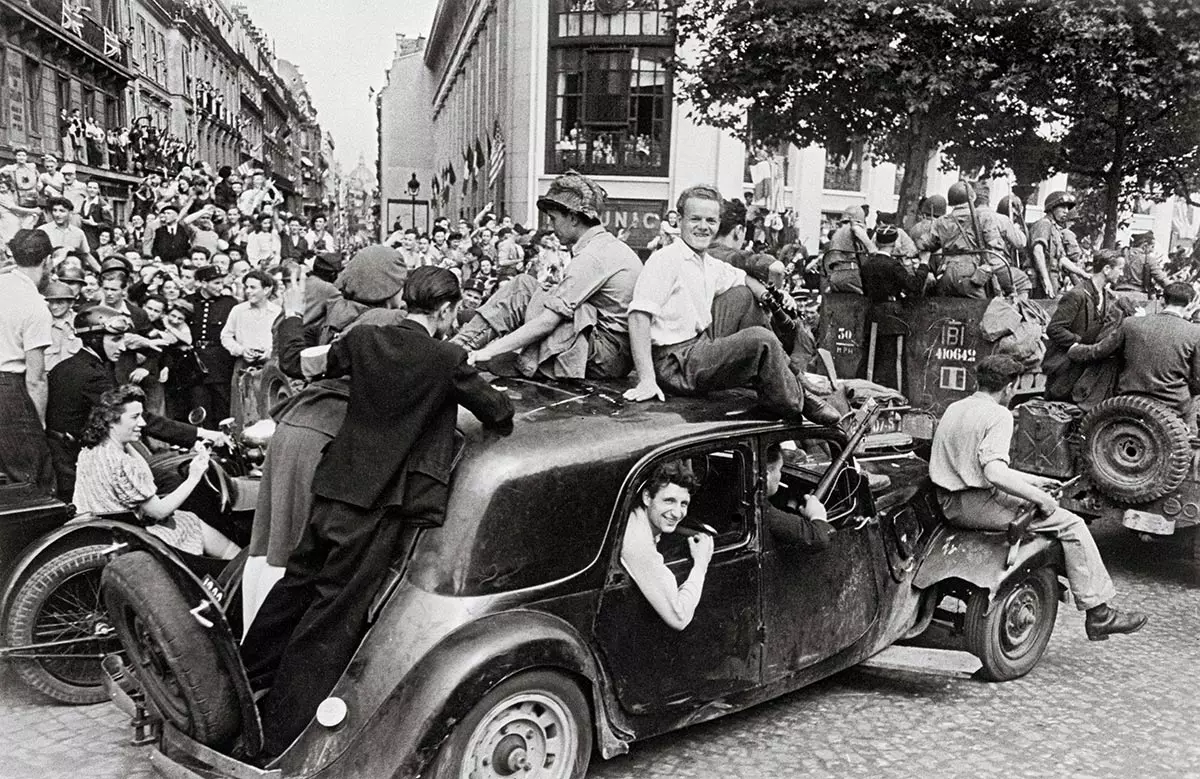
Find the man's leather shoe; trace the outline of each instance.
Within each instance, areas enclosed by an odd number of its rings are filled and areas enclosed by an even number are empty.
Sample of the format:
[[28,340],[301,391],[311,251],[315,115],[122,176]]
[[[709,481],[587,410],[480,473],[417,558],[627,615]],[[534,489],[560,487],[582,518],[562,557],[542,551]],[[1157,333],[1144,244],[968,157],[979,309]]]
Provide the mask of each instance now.
[[1132,633],[1141,629],[1146,624],[1148,617],[1145,613],[1138,612],[1120,613],[1117,609],[1110,607],[1104,607],[1104,611],[1099,613],[1089,611],[1085,620],[1085,629],[1089,640],[1096,641],[1106,640],[1110,635]]
[[837,427],[841,421],[843,415],[834,406],[812,393],[805,393],[802,415],[816,424],[829,427]]

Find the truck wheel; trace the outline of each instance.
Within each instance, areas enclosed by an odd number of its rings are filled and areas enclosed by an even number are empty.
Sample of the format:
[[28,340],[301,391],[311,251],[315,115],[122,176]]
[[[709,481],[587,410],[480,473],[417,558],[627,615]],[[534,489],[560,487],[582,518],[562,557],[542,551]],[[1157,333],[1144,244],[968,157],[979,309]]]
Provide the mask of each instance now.
[[1156,401],[1139,396],[1125,395],[1106,399],[1085,415],[1080,424],[1080,433],[1083,439],[1085,460],[1092,480],[1106,496],[1127,503],[1144,503],[1169,494],[1181,484],[1190,470],[1192,455],[1188,428],[1176,413]]
[[206,631],[189,612],[189,606],[179,589],[163,567],[149,552],[136,551],[119,556],[105,567],[102,584],[103,596],[116,631],[129,657],[129,665],[143,689],[166,719],[183,733],[205,745],[219,749],[227,746],[240,731],[239,706],[235,690]]
[[61,552],[35,568],[14,591],[7,614],[4,635],[6,646],[14,647],[79,639],[88,640],[56,647],[29,650],[30,657],[12,657],[10,662],[22,680],[31,687],[59,702],[69,704],[92,704],[108,700],[102,682],[100,662],[104,655],[120,649],[100,596],[101,572],[107,562],[103,545],[88,545]]
[[1035,570],[1030,570],[1006,582],[990,605],[987,590],[975,590],[969,599],[965,620],[967,650],[982,661],[981,677],[993,681],[1006,681],[1021,677],[1034,668],[1044,654],[1053,630],[1057,613],[1057,578],[1053,569],[1045,567]]
[[587,700],[576,684],[559,673],[547,671],[530,671],[508,679],[489,692],[454,729],[438,753],[431,775],[436,779],[456,779],[460,777],[527,776],[543,779],[583,779],[590,759],[592,747],[592,724]]

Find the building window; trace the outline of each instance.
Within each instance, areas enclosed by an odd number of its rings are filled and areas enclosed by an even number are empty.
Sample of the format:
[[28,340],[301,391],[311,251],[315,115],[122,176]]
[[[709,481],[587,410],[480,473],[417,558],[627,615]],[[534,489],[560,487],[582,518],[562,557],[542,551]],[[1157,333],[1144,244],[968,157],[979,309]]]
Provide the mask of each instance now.
[[555,0],[553,6],[552,35],[559,38],[630,36],[660,37],[670,35],[671,16],[666,3],[661,0]]
[[549,172],[561,172],[573,168],[588,173],[664,176],[668,174],[672,83],[666,64],[675,51],[669,0],[551,0],[550,62],[547,162]]
[[105,114],[104,112],[106,127],[111,128],[120,127],[124,125],[122,114],[122,102],[120,98],[109,95],[105,95]]
[[25,67],[25,84],[28,130],[31,134],[40,134],[43,121],[42,65],[37,61],[27,57]]
[[593,173],[622,173],[634,175],[667,175],[672,84],[665,65],[673,50],[665,46],[597,49],[557,48],[552,52],[552,94],[550,172],[561,172],[571,168]]
[[83,119],[95,118],[96,114],[95,89],[86,86],[82,88],[82,111]]
[[828,190],[862,192],[862,181],[864,148],[860,143],[848,148],[843,154],[831,149],[826,151],[826,159],[824,173],[824,188]]

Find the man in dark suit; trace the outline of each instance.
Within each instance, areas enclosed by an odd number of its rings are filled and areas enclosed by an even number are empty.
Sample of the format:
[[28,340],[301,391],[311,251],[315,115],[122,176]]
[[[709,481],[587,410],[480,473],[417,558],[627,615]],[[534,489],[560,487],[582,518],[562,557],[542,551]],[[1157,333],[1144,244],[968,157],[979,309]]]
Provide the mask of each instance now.
[[[264,728],[264,760],[282,753],[307,724],[347,666],[361,639],[370,602],[385,574],[405,527],[442,524],[454,454],[454,428],[460,402],[489,428],[506,435],[512,429],[513,408],[507,397],[487,384],[467,361],[465,350],[442,340],[452,331],[461,299],[459,284],[450,271],[429,266],[412,270],[404,287],[408,318],[399,325],[355,327],[329,348],[326,376],[350,375],[350,394],[346,420],[320,460],[313,483],[314,504],[304,535],[288,561],[287,572],[267,598],[243,641],[242,656],[253,688],[270,690],[260,703]],[[303,312],[303,290],[291,286],[285,293],[285,315],[298,316]]]
[[231,296],[223,294],[224,277],[215,266],[210,265],[196,269],[195,276],[199,290],[187,299],[194,306],[190,324],[195,352],[202,369],[191,389],[192,406],[205,408],[208,419],[216,421],[229,417],[232,379],[236,360],[221,344],[220,335],[237,300]]
[[[60,499],[71,502],[75,481],[75,465],[79,451],[81,435],[92,409],[103,393],[118,386],[113,370],[125,349],[125,340],[130,324],[127,318],[105,306],[95,306],[77,314],[75,322],[76,331],[84,344],[80,350],[50,370],[46,425],[47,435],[57,479],[57,488]],[[199,436],[217,442],[225,440],[221,434],[146,412],[145,433],[149,436],[178,446],[191,447]]]
[[1127,317],[1113,333],[1093,345],[1075,344],[1067,353],[1073,361],[1092,361],[1120,353],[1125,360],[1117,384],[1117,394],[1141,395],[1154,399],[1175,410],[1192,426],[1192,398],[1200,392],[1200,326],[1189,320],[1191,305],[1195,294],[1191,286],[1183,281],[1167,284],[1163,292],[1164,308],[1159,314]]
[[152,240],[151,255],[162,262],[177,264],[190,255],[193,234],[190,228],[179,223],[179,207],[173,200],[163,205],[159,210],[159,216],[163,224],[156,230]]
[[1041,366],[1046,378],[1045,398],[1052,400],[1073,401],[1072,393],[1084,372],[1086,365],[1071,360],[1066,353],[1075,344],[1094,344],[1100,337],[1106,325],[1120,317],[1115,298],[1109,288],[1122,275],[1125,260],[1116,250],[1104,249],[1093,254],[1091,271],[1092,275],[1063,294],[1047,328],[1048,346]]

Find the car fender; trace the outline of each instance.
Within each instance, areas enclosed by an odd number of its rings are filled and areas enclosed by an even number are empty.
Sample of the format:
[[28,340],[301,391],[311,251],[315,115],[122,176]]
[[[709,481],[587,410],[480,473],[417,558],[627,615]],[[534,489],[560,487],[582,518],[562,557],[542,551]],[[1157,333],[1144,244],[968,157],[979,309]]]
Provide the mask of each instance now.
[[8,609],[15,592],[30,572],[47,560],[67,550],[90,545],[111,545],[114,541],[113,529],[123,525],[118,521],[101,519],[74,520],[44,535],[29,545],[15,561],[0,591],[0,618],[7,620]]
[[[547,613],[529,610],[513,610],[487,616],[464,625],[437,644],[408,673],[361,729],[339,745],[310,742],[315,724],[284,757],[282,766],[288,775],[334,777],[418,776],[427,768],[454,727],[489,690],[515,674],[538,668],[558,669],[575,678],[590,700],[597,745],[613,754],[625,750],[610,744],[619,740],[605,716],[597,661],[583,636],[566,621]],[[319,765],[333,753],[339,753],[329,764]],[[300,758],[294,765],[289,758]]]
[[985,590],[994,593],[1013,575],[1024,569],[1052,565],[1058,570],[1063,570],[1062,546],[1055,538],[1042,534],[1033,534],[1022,541],[1012,565],[1006,565],[1010,547],[1003,532],[985,532],[955,528],[942,525],[935,532],[913,580],[913,586],[918,589],[925,589],[950,579],[958,579]]

